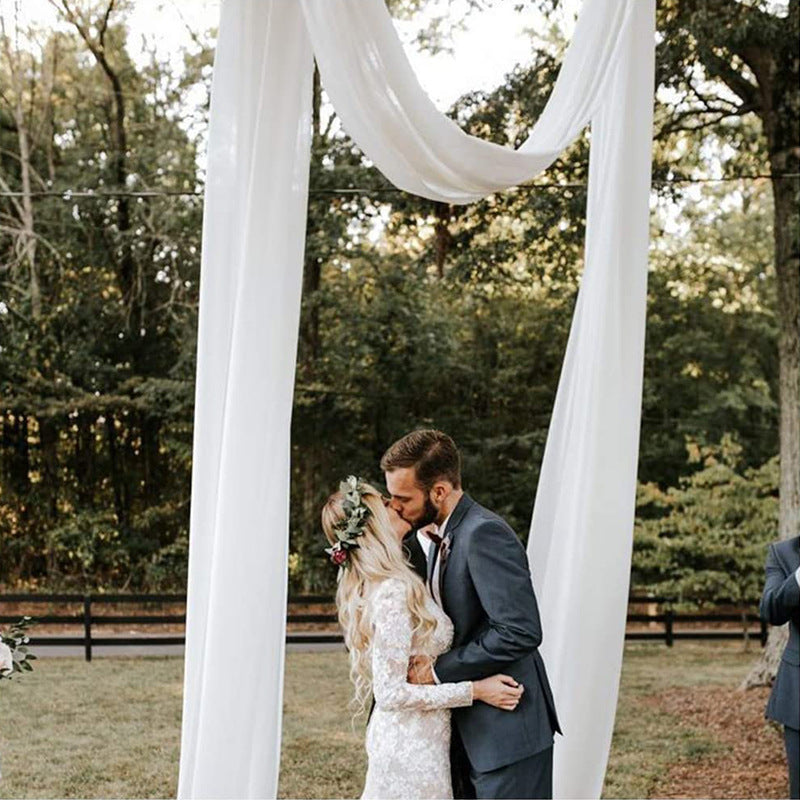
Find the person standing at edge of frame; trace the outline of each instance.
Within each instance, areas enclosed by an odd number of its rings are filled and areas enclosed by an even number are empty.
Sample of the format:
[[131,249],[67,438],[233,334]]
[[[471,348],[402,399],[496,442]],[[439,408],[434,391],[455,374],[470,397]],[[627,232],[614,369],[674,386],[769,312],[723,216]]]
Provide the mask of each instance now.
[[766,581],[760,605],[760,616],[766,622],[775,626],[789,623],[790,636],[784,651],[766,709],[765,716],[783,725],[789,776],[790,799],[795,800],[800,798],[800,535],[786,540],[772,543],[769,547],[766,560]]

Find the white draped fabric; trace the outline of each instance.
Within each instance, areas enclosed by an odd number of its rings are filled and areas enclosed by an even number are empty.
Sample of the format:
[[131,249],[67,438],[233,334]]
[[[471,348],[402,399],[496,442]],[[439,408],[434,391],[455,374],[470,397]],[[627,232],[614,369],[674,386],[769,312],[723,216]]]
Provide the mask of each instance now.
[[588,123],[592,126],[584,272],[549,433],[533,515],[529,551],[544,627],[543,649],[565,735],[556,739],[554,785],[556,797],[599,797],[613,725],[623,645],[633,523],[645,315],[653,87],[654,0],[585,0],[552,96],[527,141],[516,152],[466,135],[431,103],[411,69],[382,0],[224,0],[214,69],[201,276],[185,670],[179,798],[276,796],[281,730],[288,538],[289,436],[307,203],[312,57],[316,55],[324,85],[346,130],[377,167],[400,189],[451,203],[466,203],[532,178],[552,163]]

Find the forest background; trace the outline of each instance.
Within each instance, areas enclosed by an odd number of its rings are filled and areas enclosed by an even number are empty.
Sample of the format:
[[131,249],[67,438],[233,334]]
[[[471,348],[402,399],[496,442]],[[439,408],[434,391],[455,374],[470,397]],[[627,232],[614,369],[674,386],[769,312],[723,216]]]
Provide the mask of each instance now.
[[[0,84],[0,587],[22,591],[185,591],[187,567],[192,428],[205,146],[215,31],[201,29],[184,7],[190,40],[176,61],[133,39],[127,22],[134,2],[51,0],[58,25],[22,25],[16,7],[4,1]],[[786,212],[798,194],[797,78],[798,4],[665,0],[658,5],[658,51],[647,334],[632,587],[686,602],[755,602],[761,591],[766,543],[779,537],[779,485],[797,488],[779,469],[780,431],[794,448],[786,401],[797,387],[790,321],[797,302],[797,212]],[[451,433],[463,452],[466,490],[508,520],[525,540],[555,392],[582,270],[589,129],[538,181],[463,208],[434,203],[396,191],[367,161],[340,127],[316,76],[310,194],[292,434],[290,585],[292,593],[329,592],[335,585],[318,522],[321,504],[343,476],[354,472],[380,483],[379,457],[392,440],[415,427],[434,426]],[[518,1],[519,13],[536,5],[547,24],[530,33],[530,54],[496,88],[465,93],[447,111],[466,131],[511,147],[521,144],[546,102],[568,39],[564,17],[546,0]],[[392,0],[392,11],[401,21],[423,20],[412,46],[432,53],[447,48],[454,31],[501,0]],[[794,525],[800,512],[785,492],[781,526]],[[133,60],[134,46],[151,55]]]

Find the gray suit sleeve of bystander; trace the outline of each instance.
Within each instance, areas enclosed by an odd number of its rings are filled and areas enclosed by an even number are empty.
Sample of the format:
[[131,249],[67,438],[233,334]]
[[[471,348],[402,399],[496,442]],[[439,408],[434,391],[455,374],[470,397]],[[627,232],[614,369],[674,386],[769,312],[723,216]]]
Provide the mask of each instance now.
[[785,569],[781,566],[773,544],[769,546],[765,567],[766,575],[765,584],[760,604],[760,616],[766,622],[772,625],[784,625],[800,608],[800,584],[795,573],[787,575]]

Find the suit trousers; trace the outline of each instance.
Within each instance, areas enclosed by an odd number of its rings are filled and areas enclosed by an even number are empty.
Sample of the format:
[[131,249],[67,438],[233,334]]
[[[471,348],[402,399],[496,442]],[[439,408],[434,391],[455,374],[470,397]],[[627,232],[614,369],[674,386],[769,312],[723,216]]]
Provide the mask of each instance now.
[[476,796],[474,788],[470,780],[470,764],[456,725],[452,725],[451,745],[450,750],[453,796],[455,800],[475,800]]
[[552,784],[553,745],[522,760],[488,772],[478,772],[471,768],[470,776],[477,798],[494,798],[498,800],[506,798],[537,799],[544,798],[549,800],[553,797]]
[[789,797],[793,800],[800,800],[800,731],[784,725],[784,736],[788,767],[790,790]]

